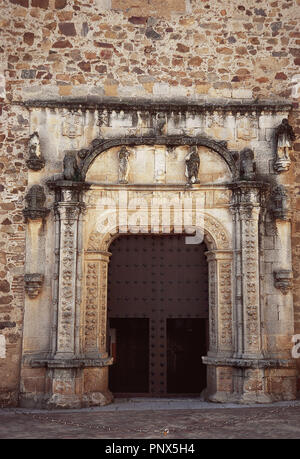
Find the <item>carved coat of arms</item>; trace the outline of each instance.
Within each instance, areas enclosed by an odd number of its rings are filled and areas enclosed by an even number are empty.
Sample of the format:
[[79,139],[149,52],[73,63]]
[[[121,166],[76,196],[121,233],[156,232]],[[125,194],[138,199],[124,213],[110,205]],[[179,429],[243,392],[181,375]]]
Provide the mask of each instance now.
[[70,112],[63,115],[62,130],[62,135],[70,138],[74,138],[83,134],[83,122],[81,114],[77,112]]

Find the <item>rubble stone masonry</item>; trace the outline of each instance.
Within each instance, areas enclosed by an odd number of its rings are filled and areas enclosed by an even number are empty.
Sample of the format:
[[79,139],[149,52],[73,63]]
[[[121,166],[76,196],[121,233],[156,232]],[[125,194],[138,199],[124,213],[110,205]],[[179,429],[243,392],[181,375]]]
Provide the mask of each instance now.
[[[24,198],[27,188],[27,167],[26,163],[30,130],[30,112],[21,102],[34,99],[62,100],[71,98],[106,97],[156,100],[181,99],[205,103],[217,99],[226,102],[235,99],[248,101],[258,99],[288,100],[294,105],[289,121],[296,134],[291,168],[285,175],[285,183],[291,193],[293,217],[292,224],[292,239],[294,284],[295,334],[300,334],[300,142],[299,138],[300,130],[300,0],[229,0],[3,0],[0,9],[0,192],[0,401],[3,406],[16,406],[18,401],[22,347],[24,304],[25,245]],[[228,148],[235,149],[234,141],[228,143]]]

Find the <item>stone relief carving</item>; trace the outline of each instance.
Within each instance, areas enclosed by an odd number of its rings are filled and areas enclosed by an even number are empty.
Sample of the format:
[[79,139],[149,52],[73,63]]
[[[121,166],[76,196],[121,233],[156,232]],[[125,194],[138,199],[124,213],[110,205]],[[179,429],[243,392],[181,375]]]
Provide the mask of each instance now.
[[275,219],[284,220],[289,220],[291,217],[291,213],[289,209],[289,199],[288,194],[286,190],[283,186],[278,186],[272,190],[270,197],[270,211],[272,215]]
[[46,198],[43,187],[39,185],[33,185],[28,192],[25,197],[26,202],[27,206],[23,211],[24,216],[27,222],[28,219],[34,220],[42,218],[43,220],[47,216],[50,210],[44,207],[45,202]]
[[85,322],[85,351],[95,351],[97,350],[98,308],[98,293],[99,283],[98,279],[99,267],[99,263],[93,262],[87,263],[86,282],[86,299]]
[[289,270],[283,269],[279,270],[274,271],[274,283],[275,287],[281,291],[283,295],[287,295],[287,294],[293,287],[293,272]]
[[219,273],[220,277],[219,282],[219,292],[220,296],[219,300],[220,328],[220,343],[221,347],[226,348],[231,348],[232,342],[232,316],[231,293],[231,263],[227,262],[221,262],[219,268]]
[[124,145],[120,150],[118,154],[119,162],[119,183],[122,184],[126,184],[128,183],[129,165],[129,159],[130,153],[127,148]]
[[78,167],[76,157],[74,153],[70,151],[68,151],[67,153],[66,151],[63,161],[63,175],[65,180],[76,181],[80,181],[81,177],[80,171]]
[[28,168],[32,170],[37,171],[41,170],[45,165],[45,160],[41,152],[40,145],[40,141],[38,132],[35,131],[30,137],[29,140],[29,158],[26,162]]
[[24,278],[25,284],[25,290],[28,296],[32,299],[34,299],[40,294],[44,280],[44,275],[42,274],[37,273],[33,273],[31,274],[25,274]]
[[63,116],[62,131],[62,135],[71,138],[77,138],[75,137],[80,136],[83,134],[83,130],[82,117],[80,113],[76,112],[69,112],[64,115]]
[[193,146],[185,159],[186,170],[185,171],[185,176],[187,177],[189,185],[190,184],[199,183],[198,176],[199,169],[200,165],[200,160],[198,150],[196,146]]
[[275,130],[276,155],[275,163],[274,164],[274,168],[278,173],[286,171],[289,169],[291,162],[290,157],[290,153],[293,146],[293,141],[296,139],[293,129],[289,124],[286,118],[281,121],[281,123]]
[[254,180],[255,178],[255,171],[256,169],[254,159],[254,152],[249,148],[244,148],[240,153],[240,179],[243,180]]

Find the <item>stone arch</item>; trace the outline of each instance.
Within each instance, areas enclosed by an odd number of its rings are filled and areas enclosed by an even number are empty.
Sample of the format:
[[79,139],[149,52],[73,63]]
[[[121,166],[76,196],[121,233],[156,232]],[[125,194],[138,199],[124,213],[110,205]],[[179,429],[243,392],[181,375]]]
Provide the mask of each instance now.
[[238,169],[233,154],[227,147],[227,143],[224,141],[219,141],[203,136],[197,136],[193,137],[185,136],[165,136],[139,137],[134,136],[130,137],[118,138],[108,140],[100,139],[95,139],[91,144],[90,150],[82,150],[78,153],[81,158],[80,170],[81,168],[82,179],[85,179],[88,170],[95,159],[105,151],[113,147],[124,145],[128,146],[151,145],[182,146],[187,145],[192,146],[194,145],[207,147],[220,155],[229,167],[233,179],[237,179]]
[[[199,230],[199,234],[204,233],[204,240],[207,246],[210,251],[219,250],[227,251],[231,249],[231,244],[229,234],[223,225],[214,217],[206,213],[207,214],[203,214],[203,226],[196,228],[196,235]],[[87,252],[107,252],[112,241],[121,234],[127,234],[119,231],[119,227],[115,225],[108,229],[106,233],[100,233],[96,231],[91,232],[88,239]],[[174,225],[170,225],[170,232],[165,232],[160,227],[160,232],[155,234],[174,234]],[[141,234],[151,234],[151,229],[144,232],[142,230]],[[183,232],[188,237],[192,235],[187,233]]]

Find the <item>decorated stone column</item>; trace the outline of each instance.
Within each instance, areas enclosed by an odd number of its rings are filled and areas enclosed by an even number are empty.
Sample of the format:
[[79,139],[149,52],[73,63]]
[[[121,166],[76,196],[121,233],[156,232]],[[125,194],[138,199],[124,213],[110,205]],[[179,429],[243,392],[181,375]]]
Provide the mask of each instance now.
[[107,349],[107,275],[109,258],[111,254],[108,252],[87,252],[85,258],[85,298],[84,321],[84,351],[86,356],[95,358],[100,357],[104,358],[108,356]]
[[246,181],[236,183],[233,187],[234,210],[236,213],[236,230],[240,237],[239,246],[236,247],[238,262],[238,266],[240,263],[240,274],[236,280],[237,292],[239,292],[242,301],[238,302],[241,310],[236,311],[237,321],[236,357],[257,359],[262,357],[261,326],[260,295],[260,265],[259,242],[259,225],[260,213],[265,200],[265,196],[269,186],[259,182]]
[[251,401],[269,402],[269,397],[266,393],[264,378],[264,367],[271,363],[264,360],[262,336],[261,285],[261,263],[259,258],[263,255],[260,250],[260,231],[261,219],[269,189],[268,185],[260,182],[250,181],[236,182],[232,187],[233,193],[233,203],[232,207],[235,227],[235,268],[236,272],[234,288],[235,292],[235,351],[232,363],[234,370],[234,392],[238,400],[246,402]]
[[77,256],[77,248],[78,220],[83,204],[74,199],[74,193],[68,189],[62,189],[61,195],[62,201],[55,203],[55,209],[60,219],[60,237],[59,270],[60,274],[59,281],[58,307],[57,320],[57,340],[55,358],[73,358],[78,351],[75,346],[75,321],[76,299]]

